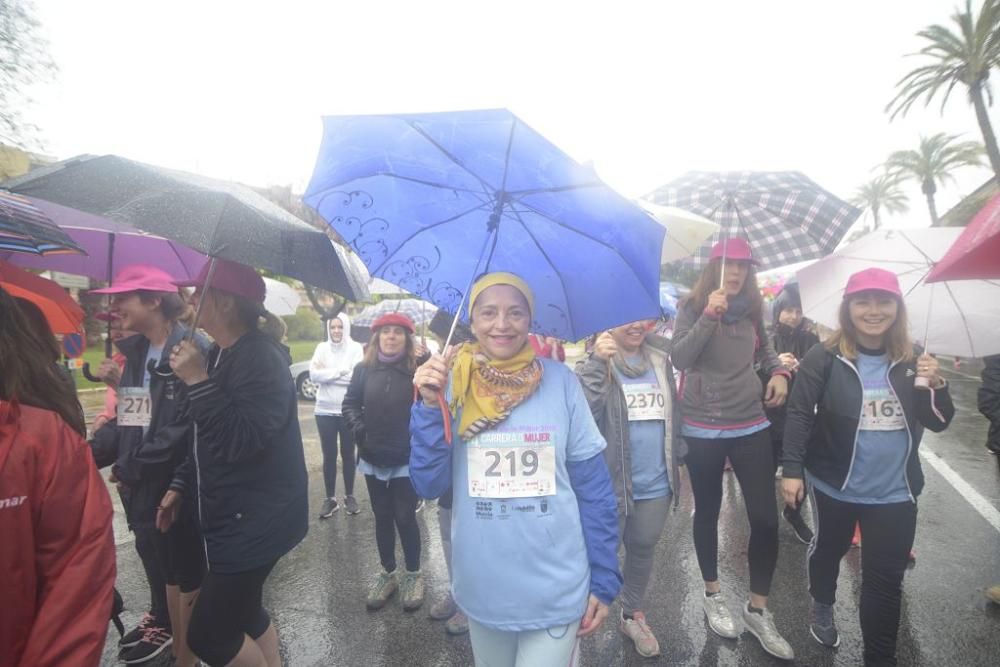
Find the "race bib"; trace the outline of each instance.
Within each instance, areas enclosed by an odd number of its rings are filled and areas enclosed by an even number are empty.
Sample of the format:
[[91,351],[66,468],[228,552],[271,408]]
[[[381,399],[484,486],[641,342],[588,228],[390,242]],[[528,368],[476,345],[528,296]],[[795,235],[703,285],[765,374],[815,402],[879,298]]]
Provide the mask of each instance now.
[[549,496],[556,494],[555,429],[535,428],[515,431],[488,431],[477,436],[468,443],[468,463],[469,493],[470,497],[511,498]]
[[629,421],[658,420],[665,420],[665,399],[663,393],[656,383],[631,383],[623,385]]
[[119,426],[135,426],[148,427],[151,422],[151,400],[149,390],[139,387],[123,387],[118,390],[117,418]]
[[902,407],[892,391],[887,387],[865,391],[860,428],[861,430],[884,431],[900,430],[906,427]]

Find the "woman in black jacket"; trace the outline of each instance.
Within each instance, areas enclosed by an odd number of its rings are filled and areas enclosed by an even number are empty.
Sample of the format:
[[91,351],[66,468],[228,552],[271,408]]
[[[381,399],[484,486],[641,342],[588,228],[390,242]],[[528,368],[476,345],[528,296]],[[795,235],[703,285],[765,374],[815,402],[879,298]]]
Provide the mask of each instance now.
[[189,285],[197,288],[193,300],[201,302],[201,325],[216,340],[206,359],[193,344],[185,340],[172,348],[169,365],[188,389],[187,414],[195,429],[192,452],[161,502],[157,522],[162,529],[170,525],[182,497],[197,505],[209,569],[193,611],[187,640],[195,653],[212,667],[280,666],[277,633],[261,603],[263,584],[276,562],[306,536],[308,519],[307,480],[294,383],[288,371],[291,356],[280,341],[285,329],[281,321],[264,309],[265,283],[252,268],[215,258],[216,267],[210,288],[205,289],[207,269]]
[[926,353],[918,356],[908,335],[905,304],[895,274],[881,269],[868,269],[850,276],[839,311],[840,328],[825,345],[813,347],[801,362],[790,399],[785,430],[783,495],[789,507],[801,502],[808,481],[817,532],[808,555],[809,586],[813,600],[810,632],[824,646],[837,647],[840,640],[832,614],[840,561],[849,549],[855,523],[860,522],[865,541],[862,557],[862,587],[860,609],[865,665],[895,665],[902,581],[915,534],[917,511],[916,499],[925,483],[917,454],[923,430],[944,431],[955,413],[945,381],[937,374],[938,362]]
[[[400,313],[390,313],[377,318],[372,325],[373,334],[363,361],[355,367],[343,404],[343,417],[355,437],[361,460],[357,468],[365,477],[376,524],[376,539],[383,571],[378,576],[367,596],[366,604],[369,609],[381,609],[396,591],[400,589],[403,608],[408,611],[420,608],[424,598],[424,584],[420,570],[421,548],[419,526],[416,519],[418,498],[409,477],[410,436],[410,411],[414,398],[413,375],[418,364],[413,336],[415,326],[408,317]],[[407,569],[401,577],[396,574],[395,536],[398,530]]]

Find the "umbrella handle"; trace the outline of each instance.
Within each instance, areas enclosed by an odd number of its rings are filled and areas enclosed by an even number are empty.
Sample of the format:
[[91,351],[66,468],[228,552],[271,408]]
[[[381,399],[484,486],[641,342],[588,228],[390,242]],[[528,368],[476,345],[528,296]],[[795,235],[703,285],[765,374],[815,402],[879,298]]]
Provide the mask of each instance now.
[[81,368],[82,375],[89,381],[95,383],[102,383],[105,381],[100,378],[93,375],[90,371],[90,364],[86,361]]
[[447,444],[452,445],[453,437],[450,411],[442,393],[438,393],[437,401],[443,418],[444,426],[444,436]]

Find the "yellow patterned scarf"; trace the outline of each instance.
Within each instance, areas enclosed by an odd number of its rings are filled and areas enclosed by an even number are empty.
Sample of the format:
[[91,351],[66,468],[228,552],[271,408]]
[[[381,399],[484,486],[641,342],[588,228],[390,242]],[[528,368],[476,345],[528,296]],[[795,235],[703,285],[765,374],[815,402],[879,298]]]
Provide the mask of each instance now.
[[529,397],[537,388],[542,378],[543,367],[530,344],[526,343],[523,349],[513,358],[502,361],[491,360],[481,351],[478,343],[464,343],[455,354],[452,371],[452,398],[450,408],[453,416],[461,410],[459,429],[461,437],[467,441],[484,431],[491,429],[508,417],[513,409]]

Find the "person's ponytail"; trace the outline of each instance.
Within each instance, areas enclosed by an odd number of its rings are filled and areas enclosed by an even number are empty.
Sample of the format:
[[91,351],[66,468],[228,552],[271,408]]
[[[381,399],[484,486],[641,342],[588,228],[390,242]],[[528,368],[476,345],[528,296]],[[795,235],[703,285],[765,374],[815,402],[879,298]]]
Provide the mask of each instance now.
[[259,317],[258,329],[267,336],[277,342],[282,343],[287,332],[287,326],[284,320],[270,312],[265,310]]

